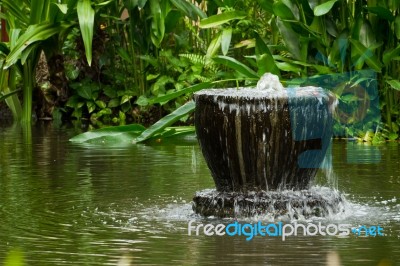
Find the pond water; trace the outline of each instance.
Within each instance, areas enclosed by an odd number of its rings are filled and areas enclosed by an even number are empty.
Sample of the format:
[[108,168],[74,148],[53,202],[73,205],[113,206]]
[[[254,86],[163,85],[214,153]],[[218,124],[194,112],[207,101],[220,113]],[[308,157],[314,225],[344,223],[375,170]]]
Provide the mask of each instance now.
[[[188,235],[188,221],[193,220],[197,223],[230,223],[234,220],[204,219],[192,213],[190,202],[196,191],[214,187],[211,177],[196,141],[179,144],[131,145],[124,147],[108,147],[100,145],[80,145],[71,143],[67,140],[80,131],[73,129],[57,129],[49,125],[39,125],[28,132],[13,126],[0,128],[0,265],[9,251],[18,249],[24,254],[27,265],[116,265],[124,259],[135,265],[284,265],[326,265],[327,254],[333,252],[339,256],[342,265],[395,265],[400,262],[400,146],[396,144],[375,147],[336,140],[332,146],[333,170],[329,173],[336,176],[338,189],[345,193],[349,203],[345,214],[327,219],[312,218],[311,222],[334,223],[345,223],[355,225],[380,225],[384,230],[385,236],[305,236],[301,235],[289,237],[284,241],[278,237],[257,237],[247,242],[244,236],[222,236]],[[320,171],[317,178],[322,183],[326,182],[324,171]],[[257,222],[257,217],[250,222]]]

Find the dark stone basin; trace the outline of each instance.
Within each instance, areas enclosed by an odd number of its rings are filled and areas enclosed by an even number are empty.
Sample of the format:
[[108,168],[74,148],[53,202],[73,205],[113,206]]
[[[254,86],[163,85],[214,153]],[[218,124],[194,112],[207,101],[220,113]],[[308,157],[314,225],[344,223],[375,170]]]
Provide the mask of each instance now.
[[195,120],[196,131],[202,151],[215,183],[217,191],[226,192],[266,191],[288,189],[300,190],[309,188],[310,182],[314,177],[324,157],[331,140],[332,132],[332,114],[335,104],[335,97],[321,88],[311,87],[295,88],[280,91],[262,90],[249,88],[233,89],[220,89],[204,90],[195,94],[194,98],[196,103]]

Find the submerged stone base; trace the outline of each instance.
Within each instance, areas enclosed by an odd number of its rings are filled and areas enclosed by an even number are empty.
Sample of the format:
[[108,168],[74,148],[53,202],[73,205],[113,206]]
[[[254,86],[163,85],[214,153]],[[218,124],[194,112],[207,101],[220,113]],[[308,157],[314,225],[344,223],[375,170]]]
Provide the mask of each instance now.
[[222,218],[229,217],[250,217],[254,216],[267,215],[275,217],[275,218],[285,216],[296,219],[300,217],[325,217],[344,212],[344,206],[346,201],[343,195],[339,192],[326,187],[314,187],[308,190],[304,190],[294,191],[290,190],[280,191],[263,191],[242,193],[238,192],[219,192],[213,189],[209,189],[197,192],[193,199],[193,208],[194,212],[203,216],[213,216]]

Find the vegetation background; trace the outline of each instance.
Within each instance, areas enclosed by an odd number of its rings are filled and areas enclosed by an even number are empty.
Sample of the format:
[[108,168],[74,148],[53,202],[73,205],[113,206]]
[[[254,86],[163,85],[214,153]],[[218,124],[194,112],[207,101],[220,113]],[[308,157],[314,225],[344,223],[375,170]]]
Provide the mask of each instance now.
[[[0,116],[6,116],[5,105],[15,121],[28,125],[34,120],[51,120],[57,125],[70,120],[76,125],[87,124],[93,126],[135,124],[130,129],[142,133],[138,141],[146,140],[161,132],[165,133],[165,128],[178,120],[182,124],[191,124],[191,112],[195,109],[190,94],[203,88],[222,87],[253,86],[262,74],[270,72],[279,76],[285,85],[317,85],[330,90],[337,95],[342,114],[335,127],[335,135],[358,138],[365,141],[376,143],[399,138],[400,67],[400,0],[253,0],[249,1],[217,0],[213,1],[191,0],[4,0],[0,1],[2,25],[0,51]],[[147,130],[136,124],[153,125]],[[180,130],[186,132],[193,130],[187,127]]]

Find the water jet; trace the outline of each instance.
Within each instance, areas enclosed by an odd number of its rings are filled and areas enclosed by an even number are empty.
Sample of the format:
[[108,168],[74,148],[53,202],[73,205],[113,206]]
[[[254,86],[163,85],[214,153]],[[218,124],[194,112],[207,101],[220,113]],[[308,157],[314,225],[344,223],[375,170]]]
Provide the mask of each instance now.
[[195,93],[194,98],[196,103],[195,118],[195,127],[201,149],[216,186],[216,190],[205,190],[197,193],[194,198],[193,208],[196,213],[206,216],[231,217],[265,214],[280,215],[291,212],[305,216],[323,216],[332,212],[340,212],[338,204],[344,198],[340,193],[333,191],[311,189],[312,182],[324,158],[331,141],[333,119],[332,115],[336,106],[336,99],[333,94],[321,88],[311,87],[283,88],[277,76],[267,73],[259,81],[256,88],[209,89]]

